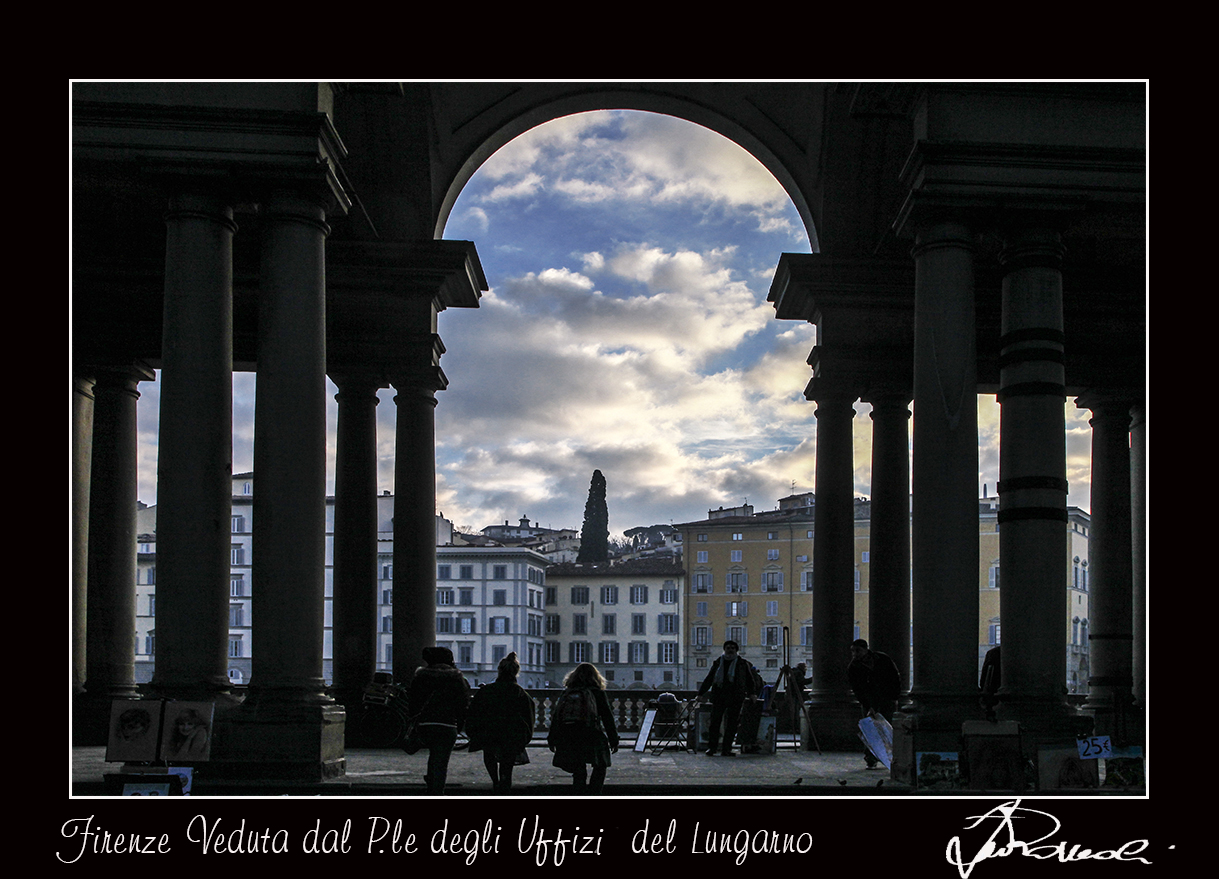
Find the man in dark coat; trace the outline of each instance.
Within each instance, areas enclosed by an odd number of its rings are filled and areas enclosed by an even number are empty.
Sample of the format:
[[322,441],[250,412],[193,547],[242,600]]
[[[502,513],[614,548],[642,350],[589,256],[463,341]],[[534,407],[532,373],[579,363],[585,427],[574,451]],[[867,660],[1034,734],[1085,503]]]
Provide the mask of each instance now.
[[719,744],[720,724],[724,722],[723,756],[733,756],[732,747],[739,723],[741,711],[746,699],[757,699],[757,679],[749,662],[740,657],[738,644],[733,639],[724,642],[722,655],[713,664],[698,692],[698,698],[702,698],[709,690],[712,707],[709,723],[708,756],[716,756]]
[[428,794],[443,794],[447,778],[448,764],[458,734],[464,727],[470,699],[470,686],[455,665],[452,651],[444,647],[425,647],[422,653],[426,666],[417,669],[409,689],[409,703],[411,712],[415,717],[422,746],[429,751],[428,769],[425,781]]
[[[891,723],[896,710],[901,691],[900,674],[894,662],[887,654],[870,650],[865,639],[856,639],[851,646],[852,659],[848,667],[848,678],[853,691],[861,706],[864,716],[879,714]],[[865,746],[865,760],[868,768],[873,768],[880,762]]]

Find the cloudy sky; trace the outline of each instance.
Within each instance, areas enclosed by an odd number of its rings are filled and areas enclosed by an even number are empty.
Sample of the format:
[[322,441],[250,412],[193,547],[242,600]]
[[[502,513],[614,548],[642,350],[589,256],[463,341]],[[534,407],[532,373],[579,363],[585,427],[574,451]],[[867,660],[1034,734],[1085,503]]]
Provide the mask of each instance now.
[[[470,181],[453,209],[444,238],[474,240],[490,287],[478,309],[450,309],[439,316],[449,388],[437,395],[437,508],[457,525],[475,529],[524,516],[544,526],[580,528],[591,475],[598,468],[606,477],[611,531],[704,518],[709,509],[748,502],[758,510],[773,509],[782,496],[814,489],[815,405],[803,399],[814,327],[777,319],[765,298],[781,252],[809,252],[809,240],[794,206],[774,178],[743,149],[707,129],[668,117],[623,110],[571,115],[535,128],[494,154]],[[1069,503],[1088,508],[1088,416],[1067,403]],[[234,471],[252,468],[254,377],[240,374],[234,380]],[[155,384],[142,385],[140,500],[155,503]],[[979,398],[980,486],[995,494],[999,408],[991,396]],[[379,490],[393,489],[394,406],[388,389],[378,405]],[[855,492],[869,495],[870,407],[857,403]],[[330,488],[333,483],[334,387],[330,386]]]

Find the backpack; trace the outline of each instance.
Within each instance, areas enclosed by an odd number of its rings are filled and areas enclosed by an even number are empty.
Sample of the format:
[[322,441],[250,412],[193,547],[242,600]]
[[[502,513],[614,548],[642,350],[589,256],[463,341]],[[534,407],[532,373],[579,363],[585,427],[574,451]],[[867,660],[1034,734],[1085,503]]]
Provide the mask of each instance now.
[[553,721],[556,725],[573,723],[588,726],[596,726],[599,722],[599,716],[594,693],[589,688],[573,688],[564,692],[555,708]]

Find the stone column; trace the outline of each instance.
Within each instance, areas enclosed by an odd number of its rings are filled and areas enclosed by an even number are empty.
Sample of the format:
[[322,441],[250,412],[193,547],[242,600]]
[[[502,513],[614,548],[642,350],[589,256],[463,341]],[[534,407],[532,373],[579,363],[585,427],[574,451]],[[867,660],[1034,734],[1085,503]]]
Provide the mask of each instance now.
[[[363,687],[371,681],[376,668],[377,628],[377,504],[376,415],[378,380],[367,376],[331,373],[331,378],[339,388],[337,426],[333,554],[332,643],[332,694],[352,712],[358,707]],[[349,717],[348,742],[352,738]]]
[[1132,530],[1132,572],[1133,580],[1132,599],[1134,696],[1136,708],[1146,711],[1146,646],[1147,638],[1146,617],[1147,587],[1146,568],[1147,508],[1146,457],[1146,417],[1144,403],[1140,400],[1132,407],[1131,438],[1131,508]]
[[851,747],[859,712],[847,678],[851,642],[854,638],[854,508],[852,423],[856,393],[840,387],[823,387],[805,392],[807,397],[816,401],[817,433],[813,558],[814,567],[812,684],[810,688],[812,722],[824,747]]
[[396,426],[393,535],[394,539],[393,582],[393,672],[396,681],[409,682],[421,662],[421,649],[435,644],[435,580],[436,576],[435,493],[435,390],[417,376],[395,378],[397,417]]
[[905,684],[909,685],[910,649],[910,535],[909,392],[878,392],[869,395],[867,400],[872,406],[873,431],[869,577],[869,641],[872,649],[888,654],[896,662]]
[[1063,699],[1066,677],[1065,631],[1068,559],[1067,543],[1064,340],[1062,312],[1061,242],[1055,232],[1037,231],[1011,237],[1000,257],[1004,270],[1000,348],[1000,508],[998,513],[1001,567],[1000,613],[1003,627],[1001,717],[1021,721],[1027,730],[1052,717],[1073,714]]
[[323,690],[326,418],[325,387],[325,238],[328,233],[323,206],[307,198],[279,194],[265,202],[258,331],[254,466],[258,483],[253,502],[252,573],[253,650],[250,698],[262,702],[328,702]]
[[156,668],[152,684],[153,691],[165,697],[209,699],[229,690],[226,668],[229,595],[232,434],[232,237],[236,229],[230,207],[219,199],[191,194],[172,198],[168,215],[158,453],[157,528],[158,604]]
[[73,539],[72,602],[72,689],[75,697],[83,697],[86,674],[86,643],[87,575],[91,460],[94,411],[93,376],[74,376],[73,401],[73,426],[72,449],[73,459],[72,488],[73,500],[72,517]]
[[973,242],[969,229],[959,223],[941,222],[923,226],[916,235],[913,452],[912,469],[912,609],[914,670],[911,694],[923,725],[959,731],[961,719],[977,712],[978,599],[978,453]]
[[1124,741],[1128,716],[1133,698],[1133,636],[1130,412],[1131,398],[1118,395],[1091,394],[1080,397],[1076,405],[1092,410],[1091,531],[1089,542],[1090,600],[1089,622],[1090,690],[1084,709],[1095,718],[1097,734],[1107,734]]
[[107,703],[113,698],[129,698],[136,694],[134,667],[136,556],[137,450],[136,406],[138,381],[155,379],[154,371],[139,364],[130,368],[99,369],[94,390],[94,431],[89,516],[86,691],[90,698]]

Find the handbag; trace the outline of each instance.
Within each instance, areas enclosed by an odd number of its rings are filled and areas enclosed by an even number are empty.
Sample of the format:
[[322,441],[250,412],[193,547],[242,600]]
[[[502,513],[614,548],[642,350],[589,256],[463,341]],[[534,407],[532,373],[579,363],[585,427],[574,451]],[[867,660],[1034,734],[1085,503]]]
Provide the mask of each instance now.
[[403,739],[402,750],[409,755],[413,755],[423,748],[423,743],[419,728],[419,719],[427,705],[431,700],[431,694],[417,713],[407,719],[405,733]]

